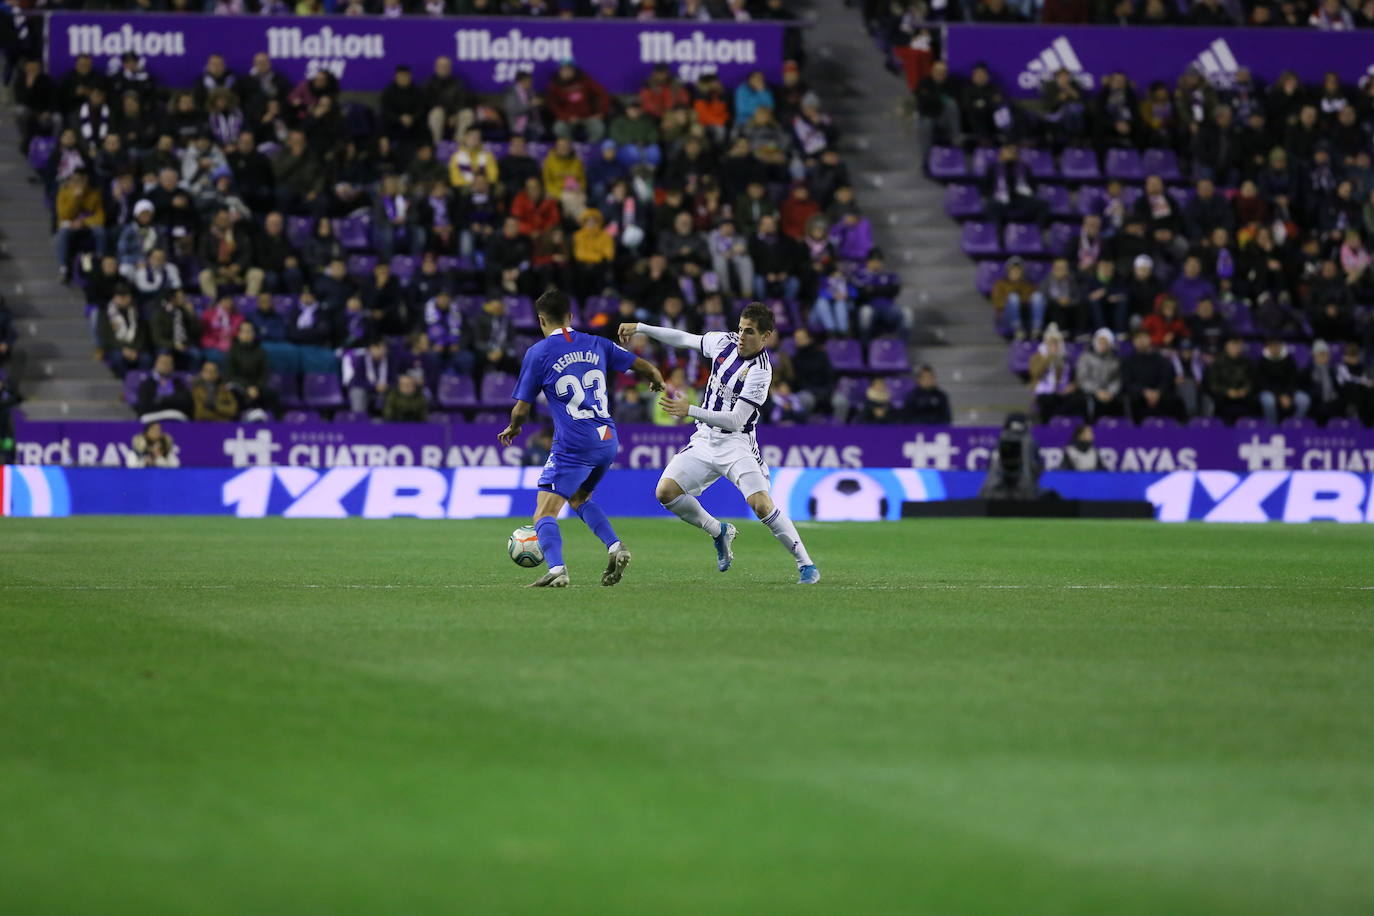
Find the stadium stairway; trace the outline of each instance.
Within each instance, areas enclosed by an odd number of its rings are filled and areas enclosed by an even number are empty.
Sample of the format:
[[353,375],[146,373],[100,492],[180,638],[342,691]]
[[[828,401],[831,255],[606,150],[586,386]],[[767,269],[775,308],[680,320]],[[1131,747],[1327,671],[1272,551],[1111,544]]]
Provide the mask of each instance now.
[[121,387],[103,363],[92,360],[93,345],[81,295],[76,288],[60,284],[52,243],[51,222],[40,185],[30,182],[33,172],[18,151],[19,135],[7,109],[0,118],[0,294],[7,300],[19,331],[18,345],[28,356],[23,386],[25,415],[32,419],[129,419],[131,415],[121,399]]
[[1007,344],[993,332],[989,306],[975,291],[975,267],[961,251],[958,225],[943,213],[944,188],[924,176],[914,122],[902,108],[907,96],[904,80],[887,70],[856,9],[840,0],[811,0],[802,8],[808,27],[806,79],[821,98],[842,134],[841,153],[849,168],[859,204],[872,221],[876,240],[885,252],[888,268],[898,272],[904,284],[900,302],[914,317],[912,364],[931,363],[950,398],[956,424],[998,424],[1007,412],[1027,409],[1029,394],[1006,372]]

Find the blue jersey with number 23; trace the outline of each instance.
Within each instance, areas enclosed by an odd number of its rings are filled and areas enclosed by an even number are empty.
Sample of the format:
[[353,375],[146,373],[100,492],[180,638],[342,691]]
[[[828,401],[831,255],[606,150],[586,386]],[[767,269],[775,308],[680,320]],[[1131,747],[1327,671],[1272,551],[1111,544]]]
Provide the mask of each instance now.
[[616,446],[617,434],[611,414],[613,377],[631,368],[636,359],[635,355],[607,339],[563,327],[531,347],[524,357],[513,398],[533,404],[541,388],[546,395],[554,426],[554,450],[566,455],[593,454]]

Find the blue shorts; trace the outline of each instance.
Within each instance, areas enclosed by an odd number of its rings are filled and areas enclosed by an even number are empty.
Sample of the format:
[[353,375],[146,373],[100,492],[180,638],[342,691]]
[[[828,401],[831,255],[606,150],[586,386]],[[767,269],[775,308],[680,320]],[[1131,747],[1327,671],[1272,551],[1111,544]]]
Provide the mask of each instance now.
[[618,442],[611,440],[590,451],[573,454],[566,453],[556,450],[550,453],[537,484],[538,488],[549,491],[570,500],[580,489],[590,493],[598,484],[615,459],[618,449]]

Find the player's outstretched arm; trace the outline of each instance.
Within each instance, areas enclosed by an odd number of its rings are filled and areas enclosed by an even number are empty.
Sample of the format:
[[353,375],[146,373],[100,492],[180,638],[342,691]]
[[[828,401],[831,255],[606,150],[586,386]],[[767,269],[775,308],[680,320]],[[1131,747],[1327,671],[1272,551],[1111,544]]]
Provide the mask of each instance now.
[[512,409],[509,425],[498,435],[498,441],[504,446],[509,446],[520,433],[523,426],[530,415],[532,404],[522,400],[517,400]]
[[665,390],[665,382],[658,367],[639,356],[631,367],[632,371],[636,372],[639,376],[648,380],[652,391],[659,392]]
[[640,323],[622,323],[618,330],[618,335],[622,343],[627,344],[635,334],[642,333],[652,339],[674,347],[700,350],[702,342],[702,337],[673,329]]
[[737,432],[744,428],[755,411],[753,405],[746,401],[740,399],[731,411],[713,411],[690,405],[686,398],[666,392],[660,399],[660,405],[669,415],[681,418],[691,418],[728,432]]

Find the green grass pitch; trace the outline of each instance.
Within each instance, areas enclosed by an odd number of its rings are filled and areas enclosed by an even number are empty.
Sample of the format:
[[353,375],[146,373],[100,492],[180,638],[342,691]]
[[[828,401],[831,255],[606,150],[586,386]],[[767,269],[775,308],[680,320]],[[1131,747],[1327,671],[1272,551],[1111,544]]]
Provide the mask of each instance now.
[[563,523],[573,588],[538,592],[518,588],[535,576],[503,556],[511,522],[140,519],[0,520],[0,912],[7,914],[788,914],[1350,914],[1374,909],[1374,528],[983,521],[805,526],[802,531],[825,576],[819,588],[797,588],[793,563],[759,525],[742,522],[736,569],[718,575],[709,539],[670,519],[618,522],[636,557],[621,587],[599,588],[602,548],[576,519]]

